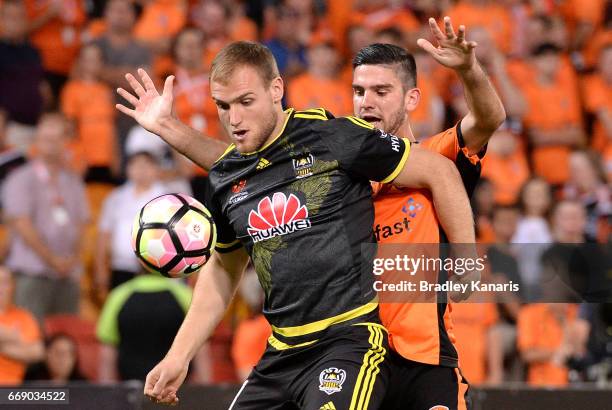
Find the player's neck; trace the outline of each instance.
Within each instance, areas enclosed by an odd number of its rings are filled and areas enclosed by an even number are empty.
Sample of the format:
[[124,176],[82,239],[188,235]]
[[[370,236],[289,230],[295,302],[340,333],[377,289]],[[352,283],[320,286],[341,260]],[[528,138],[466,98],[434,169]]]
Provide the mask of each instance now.
[[416,142],[416,139],[413,132],[412,131],[409,121],[405,120],[399,128],[397,132],[395,133],[398,137],[402,138],[406,138],[410,141],[412,142]]
[[290,114],[283,111],[281,104],[278,104],[276,109],[277,119],[276,123],[274,128],[263,145],[266,145],[279,136],[283,129],[287,120],[287,116]]

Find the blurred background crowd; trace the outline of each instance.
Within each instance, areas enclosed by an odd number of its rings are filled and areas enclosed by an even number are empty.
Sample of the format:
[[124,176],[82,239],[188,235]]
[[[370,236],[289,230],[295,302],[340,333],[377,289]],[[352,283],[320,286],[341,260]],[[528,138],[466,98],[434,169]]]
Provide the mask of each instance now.
[[[262,41],[273,51],[286,84],[285,105],[301,109],[323,106],[337,116],[352,114],[351,58],[358,49],[374,42],[395,43],[415,54],[422,100],[410,119],[417,139],[424,139],[454,125],[467,111],[459,79],[416,46],[416,38],[430,38],[427,18],[450,16],[455,26],[466,24],[468,39],[478,41],[477,56],[499,92],[507,112],[507,122],[492,136],[483,165],[483,178],[473,198],[479,242],[491,244],[490,274],[520,283],[530,297],[453,305],[454,330],[464,375],[475,385],[514,382],[559,386],[579,382],[612,379],[612,305],[608,303],[522,303],[546,291],[537,285],[547,266],[555,266],[564,255],[563,243],[608,244],[610,236],[612,165],[612,0],[95,0],[0,0],[0,202],[3,213],[0,279],[0,384],[18,384],[25,381],[50,380],[59,384],[76,380],[103,382],[142,379],[167,350],[187,308],[192,284],[142,274],[131,249],[130,232],[134,215],[148,200],[165,192],[183,192],[200,198],[207,174],[114,109],[117,87],[129,88],[123,74],[145,68],[159,82],[169,74],[176,74],[175,107],[179,119],[210,136],[225,141],[209,91],[208,72],[212,58],[226,43],[241,39]],[[241,382],[263,351],[270,329],[260,313],[262,298],[254,272],[248,272],[223,322],[195,359],[189,376],[192,383]],[[584,252],[597,271],[591,301],[605,302],[611,274],[609,257]]]

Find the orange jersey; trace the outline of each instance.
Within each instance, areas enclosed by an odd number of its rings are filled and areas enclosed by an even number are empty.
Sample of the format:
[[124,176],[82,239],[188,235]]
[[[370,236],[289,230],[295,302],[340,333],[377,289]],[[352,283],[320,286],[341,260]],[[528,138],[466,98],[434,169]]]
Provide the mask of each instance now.
[[[382,322],[388,329],[390,346],[407,359],[422,363],[456,367],[458,362],[451,322],[448,305],[444,303],[380,303],[380,315]],[[374,199],[375,213],[374,231],[380,244],[435,244],[441,241],[440,225],[433,204],[430,192],[423,190],[400,190],[391,185],[376,185],[375,189],[376,195]],[[476,155],[468,156],[458,125],[432,137],[421,143],[423,147],[439,153],[454,161],[460,171],[467,190],[471,194],[480,174],[480,156]]]
[[[555,351],[560,347],[566,337],[562,326],[555,317],[547,304],[532,304],[522,308],[519,314],[517,323],[518,349],[522,352],[528,349],[538,349],[550,351]],[[559,366],[551,362],[539,362],[528,365],[528,383],[537,386],[562,386],[568,384],[568,369],[564,366]],[[577,306],[569,304],[567,307],[565,321],[569,323],[573,322],[577,315]]]
[[[80,46],[80,29],[86,23],[85,2],[81,0],[59,0],[60,10],[58,15],[31,33],[31,41],[40,50],[44,68],[52,72],[67,75],[70,71],[72,64],[76,57]],[[33,20],[46,13],[53,2],[49,0],[26,0],[25,4],[29,19]]]
[[[0,326],[16,330],[19,334],[22,341],[29,342],[35,342],[40,340],[40,332],[38,324],[33,316],[28,311],[15,307],[11,307],[6,311],[0,313]],[[0,385],[19,385],[23,380],[26,368],[26,365],[19,361],[14,360],[0,354]]]
[[114,100],[110,88],[103,83],[97,82],[89,82],[77,80],[70,80],[62,90],[61,101],[62,111],[70,118],[75,121],[78,137],[75,148],[80,148],[86,165],[90,167],[97,166],[110,166],[115,155],[115,117]]

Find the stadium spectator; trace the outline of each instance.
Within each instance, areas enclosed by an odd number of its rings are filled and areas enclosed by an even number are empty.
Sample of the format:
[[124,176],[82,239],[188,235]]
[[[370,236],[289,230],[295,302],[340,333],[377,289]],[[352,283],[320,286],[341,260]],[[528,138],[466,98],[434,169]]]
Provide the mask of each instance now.
[[180,282],[156,275],[143,273],[115,288],[109,295],[102,309],[97,327],[97,338],[103,343],[100,364],[100,381],[134,380],[145,380],[146,375],[167,352],[184,318],[191,299],[191,289]]
[[[612,175],[612,36],[610,42],[600,50],[596,72],[584,79],[582,93],[585,109],[594,119],[593,136],[591,142],[591,147],[604,155],[606,171],[608,175]],[[607,179],[612,181],[612,177]]]
[[569,176],[568,162],[570,150],[574,147],[579,147],[585,143],[585,136],[582,126],[581,112],[575,80],[566,74],[562,68],[562,57],[558,47],[549,43],[538,46],[532,55],[533,82],[528,84],[521,84],[528,106],[524,119],[524,123],[531,143],[534,147],[532,154],[532,158],[535,174],[543,178],[552,185],[558,186],[566,182]]
[[60,91],[67,79],[80,47],[80,32],[86,21],[85,6],[84,1],[64,0],[24,0],[28,12],[29,22],[28,30],[33,44],[38,48],[41,54],[47,80],[51,87],[54,99],[54,108],[58,105]]
[[82,48],[75,66],[73,78],[68,81],[62,91],[61,98],[61,107],[65,115],[75,123],[77,138],[74,144],[77,151],[82,154],[83,164],[76,165],[86,168],[81,170],[85,172],[85,180],[89,182],[111,183],[118,175],[119,169],[119,159],[116,139],[114,98],[108,85],[100,80],[103,63],[101,50],[98,46],[91,44]]
[[209,68],[215,55],[226,45],[232,41],[229,22],[231,15],[229,8],[220,0],[208,0],[199,2],[194,12],[193,21],[194,25],[203,31],[206,44],[204,59],[204,65]]
[[528,367],[527,382],[534,386],[563,386],[568,384],[568,370],[565,364],[567,359],[577,350],[576,341],[572,337],[571,329],[576,319],[577,306],[566,303],[541,303],[524,306],[518,316],[518,348]]
[[333,44],[331,36],[324,32],[319,32],[314,36],[307,53],[308,67],[305,73],[289,81],[287,89],[287,101],[289,106],[299,110],[318,107],[324,107],[337,116],[352,114],[352,102],[350,90],[346,88],[342,82],[338,81],[337,76],[339,72],[339,56]]
[[10,271],[4,267],[0,267],[0,385],[19,385],[23,380],[27,365],[41,359],[44,354],[44,347],[41,340],[39,326],[34,317],[26,310],[16,307],[13,303],[14,281]]
[[[92,42],[99,47],[103,54],[104,67],[101,71],[101,78],[112,88],[123,87],[127,85],[124,75],[127,71],[135,74],[138,67],[148,68],[152,63],[152,55],[148,48],[137,41],[132,34],[136,18],[136,13],[133,3],[129,0],[109,0],[105,7],[104,21],[107,29],[102,36]],[[136,124],[131,118],[124,116],[116,116],[116,129],[122,168],[125,164],[125,140],[130,129]]]
[[166,54],[170,51],[172,40],[179,32],[185,24],[187,19],[187,8],[185,2],[174,0],[144,0],[139,2],[143,5],[143,11],[134,28],[134,37],[138,40],[145,44],[158,55],[162,55]]
[[127,162],[127,182],[114,190],[105,200],[99,222],[95,261],[96,270],[95,279],[96,289],[104,294],[136,276],[141,267],[132,250],[130,242],[132,225],[135,217],[146,203],[152,199],[165,193],[167,188],[159,182],[159,160],[155,155],[144,151],[129,155]]
[[[453,331],[456,338],[455,346],[461,359],[461,370],[470,385],[479,385],[485,383],[493,374],[502,372],[502,368],[494,372],[488,372],[487,369],[492,370],[489,351],[500,348],[491,345],[498,341],[491,336],[495,335],[491,332],[498,320],[498,315],[495,303],[488,302],[480,303],[458,303],[452,305]],[[492,377],[492,382],[497,382],[501,376]]]
[[459,21],[468,27],[483,26],[488,30],[498,48],[506,54],[510,51],[510,47],[513,36],[513,28],[511,24],[511,17],[508,10],[503,5],[498,2],[490,0],[459,0],[445,12],[454,21]]
[[490,243],[494,242],[495,236],[492,226],[492,213],[495,205],[494,196],[494,190],[492,182],[485,178],[481,178],[478,183],[472,197],[472,204],[475,216],[476,231],[477,237],[477,241],[481,243]]
[[66,144],[68,133],[67,121],[62,114],[50,113],[41,117],[37,130],[35,144],[36,156],[32,161],[11,173],[3,186],[2,197],[4,215],[11,230],[11,241],[7,264],[16,274],[15,304],[29,309],[40,321],[47,315],[57,313],[78,313],[80,292],[79,281],[83,268],[80,257],[83,231],[88,218],[88,207],[84,185],[80,178],[66,167]]
[[526,101],[524,97],[513,80],[509,75],[507,69],[507,61],[503,52],[494,43],[492,36],[488,30],[481,26],[477,26],[470,29],[470,39],[477,42],[478,46],[475,50],[477,56],[483,67],[489,74],[500,95],[508,117],[515,119],[519,119],[524,116],[527,108]]
[[612,360],[612,351],[609,346],[612,346],[612,336],[609,331],[612,324],[612,303],[608,302],[595,304],[583,303],[579,306],[578,316],[574,329],[578,347],[568,365],[572,368],[581,372],[582,380],[596,382],[604,386],[610,380],[609,365]]
[[[347,28],[346,35],[348,50],[348,54],[351,56],[355,56],[359,50],[374,42],[373,38],[374,34],[372,31],[361,25],[354,25]],[[353,75],[352,58],[348,58],[339,73],[339,79],[349,90],[352,86]]]
[[530,174],[527,157],[525,151],[520,135],[517,131],[517,124],[512,121],[507,121],[502,127],[495,132],[488,144],[487,154],[483,160],[482,175],[487,178],[492,182],[494,189],[494,199],[497,204],[509,205],[517,203],[521,188],[528,179]]
[[570,156],[569,162],[570,166],[570,178],[564,187],[563,192],[564,198],[579,201],[585,208],[587,217],[585,231],[585,237],[588,242],[608,242],[610,231],[609,226],[612,213],[612,200],[610,194],[610,188],[606,183],[604,174],[598,158],[595,153],[587,151],[575,151]]
[[540,295],[540,282],[541,258],[542,254],[553,240],[548,220],[553,198],[550,185],[540,178],[534,177],[526,182],[522,187],[519,196],[519,204],[521,208],[522,214],[517,226],[516,232],[512,240],[518,258],[520,272],[526,293],[525,297],[527,301],[535,301]]
[[205,41],[203,34],[198,28],[186,28],[176,35],[173,52],[176,63],[175,73],[177,81],[175,91],[175,109],[178,117],[193,128],[210,136],[222,139],[228,138],[221,132],[216,106],[210,95],[209,75],[207,67],[204,65],[203,56]]
[[356,3],[351,14],[351,24],[356,25],[362,25],[373,31],[377,31],[395,27],[399,29],[404,35],[418,31],[419,27],[419,22],[408,8],[402,7],[389,0],[363,0]]
[[587,213],[581,202],[570,200],[563,200],[555,206],[552,216],[552,225],[555,242],[542,256],[543,269],[542,274],[546,291],[555,291],[552,300],[571,301],[604,302],[609,300],[612,295],[612,278],[608,277],[612,261],[608,247],[586,242],[585,229],[587,222]]
[[520,380],[521,370],[516,347],[516,323],[524,292],[517,259],[511,246],[511,239],[515,233],[520,214],[519,208],[512,206],[498,206],[493,209],[492,225],[495,236],[495,244],[489,248],[487,254],[491,273],[490,280],[496,283],[513,283],[519,286],[519,292],[497,292],[495,295],[499,317],[498,322],[489,332],[495,333],[489,336],[497,340],[489,349],[489,354],[495,365],[490,367],[488,378],[489,383],[498,383],[509,380]]
[[76,342],[73,338],[65,334],[57,333],[50,337],[45,342],[45,352],[44,361],[33,364],[27,369],[25,377],[25,382],[31,382],[35,381],[42,382],[47,382],[56,385],[65,385],[71,382],[80,381],[86,381],[85,377],[81,374],[78,368],[78,354]]
[[305,70],[307,64],[306,53],[306,47],[302,42],[298,32],[295,28],[296,22],[299,18],[299,12],[282,3],[276,7],[277,21],[276,33],[274,37],[264,43],[272,52],[278,64],[278,67],[282,75],[289,79],[299,74]]
[[0,108],[6,112],[8,123],[6,137],[8,143],[25,151],[31,142],[35,131],[35,126],[44,107],[43,90],[47,84],[44,79],[44,70],[39,52],[32,46],[27,37],[27,17],[23,2],[19,0],[6,0],[0,3],[0,59]]

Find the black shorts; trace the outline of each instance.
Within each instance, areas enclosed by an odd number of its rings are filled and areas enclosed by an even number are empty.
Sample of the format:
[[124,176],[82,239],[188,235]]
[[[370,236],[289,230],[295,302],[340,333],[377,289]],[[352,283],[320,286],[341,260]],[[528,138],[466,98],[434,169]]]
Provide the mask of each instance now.
[[387,393],[381,408],[388,410],[461,410],[472,409],[468,393],[469,385],[458,368],[430,365],[407,360],[392,350],[389,359],[389,364],[391,368],[391,378],[388,385]]
[[329,330],[316,342],[307,346],[278,350],[269,345],[262,358],[242,386],[231,405],[229,410],[285,410],[292,409],[315,410],[371,410],[382,409],[381,405],[389,378],[388,354],[389,350],[386,330],[381,325],[373,323],[360,323],[351,325],[337,326]]

